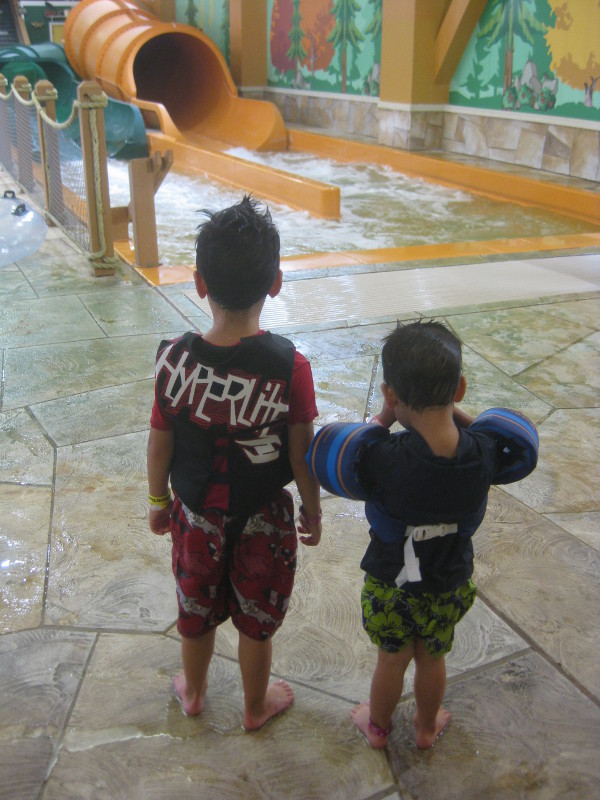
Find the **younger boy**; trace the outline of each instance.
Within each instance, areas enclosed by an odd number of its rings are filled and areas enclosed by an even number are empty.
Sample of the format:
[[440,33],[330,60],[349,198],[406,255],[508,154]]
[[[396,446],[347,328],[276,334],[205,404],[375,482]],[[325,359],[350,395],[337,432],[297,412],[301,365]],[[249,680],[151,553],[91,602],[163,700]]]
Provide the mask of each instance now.
[[244,728],[254,731],[293,703],[293,692],[284,680],[269,684],[272,653],[271,638],[283,621],[293,587],[297,543],[292,497],[284,487],[294,478],[301,498],[299,531],[304,545],[317,545],[321,535],[319,487],[310,474],[305,459],[317,413],[310,363],[285,338],[260,330],[259,319],[267,295],[275,298],[283,285],[279,263],[279,235],[267,209],[262,214],[254,200],[245,196],[242,202],[218,212],[204,211],[208,219],[197,229],[195,285],[200,298],[208,297],[214,324],[204,336],[193,332],[161,344],[157,355],[155,397],[147,455],[151,530],[157,534],[172,533],[172,561],[179,606],[178,630],[182,637],[183,671],[173,681],[185,713],[195,715],[203,710],[208,670],[214,647],[216,627],[230,617],[239,634],[239,660],[245,697]]
[[419,748],[431,747],[451,716],[442,706],[446,683],[445,656],[452,648],[455,626],[475,602],[472,536],[484,518],[490,484],[516,481],[536,467],[538,441],[534,426],[522,416],[507,409],[491,409],[475,420],[453,407],[465,395],[466,381],[462,374],[461,341],[442,324],[431,320],[399,326],[386,338],[382,352],[384,405],[373,421],[387,429],[397,420],[406,430],[391,435],[360,424],[326,426],[319,431],[309,453],[310,466],[332,492],[367,500],[365,510],[372,538],[360,565],[366,574],[362,594],[363,627],[378,649],[378,660],[371,684],[370,699],[352,710],[352,719],[374,749],[387,746],[392,716],[402,694],[405,671],[411,660],[415,660],[414,686],[416,743]]

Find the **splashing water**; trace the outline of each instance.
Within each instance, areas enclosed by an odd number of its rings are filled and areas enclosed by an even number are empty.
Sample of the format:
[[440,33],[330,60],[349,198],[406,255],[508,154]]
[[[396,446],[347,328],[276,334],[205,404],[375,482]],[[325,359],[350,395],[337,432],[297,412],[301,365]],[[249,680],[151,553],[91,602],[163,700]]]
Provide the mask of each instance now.
[[[365,164],[344,164],[298,152],[259,153],[236,148],[228,151],[231,155],[340,187],[341,194],[341,220],[320,219],[273,202],[267,203],[280,233],[282,255],[390,247],[578,233],[593,230],[591,225],[538,209],[501,202],[403,175],[387,167]],[[204,208],[219,209],[240,201],[245,191],[221,185],[203,176],[186,175],[170,171],[155,197],[159,253],[165,265],[193,264],[196,227],[205,219],[199,212]],[[109,173],[111,205],[126,205],[129,201],[128,169],[125,162],[109,160]]]

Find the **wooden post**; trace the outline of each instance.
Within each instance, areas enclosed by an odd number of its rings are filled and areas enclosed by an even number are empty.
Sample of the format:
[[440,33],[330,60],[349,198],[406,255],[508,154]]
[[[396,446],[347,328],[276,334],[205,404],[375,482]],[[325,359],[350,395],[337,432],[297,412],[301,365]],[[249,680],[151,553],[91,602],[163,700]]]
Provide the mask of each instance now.
[[114,256],[107,169],[107,156],[103,107],[97,105],[104,99],[106,105],[106,96],[95,81],[84,81],[77,87],[77,98],[81,105],[79,109],[79,119],[81,135],[81,144],[86,190],[87,212],[91,257],[94,262],[95,275],[114,274],[114,267],[108,265]]
[[130,160],[129,165],[130,195],[130,213],[132,222],[135,253],[135,262],[137,266],[154,267],[159,265],[154,196],[173,163],[173,150],[167,150],[164,156],[157,152],[153,153],[152,157]]
[[0,161],[11,174],[14,167],[14,161],[12,155],[10,126],[7,93],[7,81],[3,74],[0,73],[0,93],[3,97],[0,100]]
[[[16,121],[18,181],[24,189],[30,192],[34,190],[31,124],[31,109],[15,99],[15,117]],[[13,81],[13,89],[26,101],[31,100],[31,86],[25,76],[16,76]]]
[[[44,179],[45,207],[55,218],[62,218],[64,211],[63,188],[61,175],[58,139],[58,130],[45,122],[42,116],[38,113],[38,125],[40,141],[41,159]],[[56,122],[56,91],[52,83],[46,80],[40,80],[35,84],[34,92],[47,117]]]

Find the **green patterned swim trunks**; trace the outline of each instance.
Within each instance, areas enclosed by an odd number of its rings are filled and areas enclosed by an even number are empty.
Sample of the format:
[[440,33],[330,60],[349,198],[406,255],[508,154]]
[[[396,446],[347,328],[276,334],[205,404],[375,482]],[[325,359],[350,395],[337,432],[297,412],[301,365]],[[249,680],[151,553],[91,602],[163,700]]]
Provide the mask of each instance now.
[[472,606],[478,590],[471,579],[452,591],[439,594],[429,593],[415,594],[385,583],[367,574],[361,596],[363,627],[374,644],[388,652],[397,652],[403,649],[416,637],[422,639],[427,650],[434,656],[441,656],[450,652],[453,645],[455,626]]

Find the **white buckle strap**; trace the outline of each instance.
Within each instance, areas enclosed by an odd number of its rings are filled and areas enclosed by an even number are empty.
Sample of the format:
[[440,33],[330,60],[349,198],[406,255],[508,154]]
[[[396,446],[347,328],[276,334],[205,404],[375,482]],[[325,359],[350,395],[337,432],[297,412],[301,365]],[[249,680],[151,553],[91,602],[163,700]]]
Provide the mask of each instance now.
[[457,523],[444,523],[435,525],[429,525],[407,526],[405,535],[406,537],[404,548],[404,566],[396,580],[396,585],[399,587],[408,582],[419,582],[422,578],[420,570],[420,563],[415,551],[414,542],[418,542],[433,538],[440,537],[453,533],[457,533],[458,529]]
[[457,523],[441,523],[443,524],[431,525],[407,526],[406,531],[406,537],[412,537],[414,541],[422,541],[433,538],[444,536],[451,533],[456,533],[458,529]]

